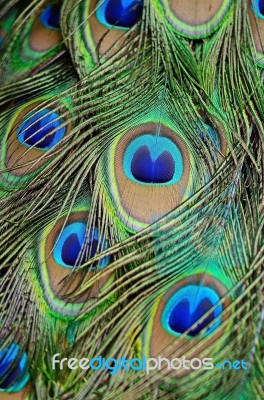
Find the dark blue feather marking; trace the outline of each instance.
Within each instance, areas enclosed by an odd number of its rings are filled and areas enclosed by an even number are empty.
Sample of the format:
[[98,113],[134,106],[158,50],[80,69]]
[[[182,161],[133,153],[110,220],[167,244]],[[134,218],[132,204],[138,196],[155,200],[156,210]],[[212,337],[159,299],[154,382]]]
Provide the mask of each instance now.
[[[85,243],[86,226],[84,222],[74,222],[67,225],[59,235],[59,237],[54,249],[54,258],[57,263],[65,267],[73,267],[78,264],[78,265],[82,265],[86,262],[96,254],[96,252],[105,250],[107,247],[106,242],[102,243],[101,238],[99,243],[99,233],[97,228],[92,229],[89,234],[89,238],[86,239],[86,248],[84,249],[83,247]],[[90,268],[94,268],[97,266],[99,268],[104,268],[108,263],[110,257],[105,257],[99,261],[98,265],[94,265],[90,266]]]
[[143,184],[167,185],[178,183],[182,177],[184,168],[183,158],[179,148],[171,139],[153,134],[144,133],[131,141],[124,153],[123,164],[124,172],[128,178],[136,182]]
[[252,9],[256,15],[260,18],[264,18],[264,0],[252,0],[251,5]]
[[131,171],[135,179],[141,182],[148,183],[165,183],[171,181],[174,175],[175,169],[175,164],[172,156],[169,151],[164,151],[159,155],[157,159],[152,159],[151,155],[150,150],[146,144],[137,150],[134,155],[131,164]]
[[105,0],[98,8],[96,14],[99,21],[103,24],[107,26],[114,26],[122,29],[126,29],[130,28],[136,24],[140,20],[142,16],[143,6],[143,0]]
[[8,389],[8,391],[13,392],[23,389],[27,383],[29,379],[28,366],[28,360],[27,356],[25,352],[21,352],[19,347],[15,342],[8,347],[3,347],[0,352],[0,391],[4,391]]
[[79,241],[78,235],[74,233],[71,233],[65,241],[62,248],[61,257],[64,263],[70,266],[74,266],[76,263],[78,258],[79,252],[80,254],[82,244]]
[[259,10],[259,11],[264,17],[264,0],[258,0]]
[[[81,244],[80,242],[77,234],[73,233],[68,236],[68,237],[65,241],[62,248],[62,259],[64,263],[68,265],[73,266],[76,264],[78,257],[81,251],[82,246],[84,242],[84,236]],[[98,249],[98,240],[94,239],[89,243],[89,251],[90,257],[93,257],[96,253],[97,247]],[[87,261],[84,258],[83,262]]]
[[40,20],[43,25],[47,28],[50,29],[54,29],[59,30],[60,28],[60,9],[59,5],[53,4],[54,5],[49,5],[45,7],[40,16]]
[[62,139],[65,134],[66,130],[65,126],[63,127],[59,126],[64,122],[58,113],[50,111],[49,108],[30,115],[31,114],[25,116],[25,121],[20,124],[17,131],[18,135],[18,140],[24,145],[29,147],[33,146],[39,149],[48,150],[54,146]]
[[208,334],[215,330],[220,324],[220,319],[218,318],[222,312],[222,305],[217,303],[219,302],[220,298],[217,292],[213,289],[207,286],[202,286],[190,284],[185,287],[181,288],[172,295],[165,306],[162,317],[162,324],[165,329],[171,333],[178,335],[183,333],[193,325],[211,309],[213,310],[195,327],[189,331],[188,335],[192,336],[196,336],[205,328],[210,324],[211,324],[210,328],[205,332]]

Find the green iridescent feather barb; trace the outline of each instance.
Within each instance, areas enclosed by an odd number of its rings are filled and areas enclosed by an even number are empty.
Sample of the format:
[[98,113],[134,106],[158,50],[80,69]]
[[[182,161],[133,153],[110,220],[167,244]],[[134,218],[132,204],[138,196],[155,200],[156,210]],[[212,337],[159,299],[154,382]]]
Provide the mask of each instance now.
[[[0,0],[0,234],[0,400],[128,400],[173,399],[186,400],[263,400],[263,343],[264,209],[263,205],[264,133],[263,49],[264,45],[264,1],[260,0],[152,0]],[[113,369],[123,359],[137,362],[136,367]],[[212,368],[200,368],[203,360],[213,360]],[[74,369],[61,359],[76,359]],[[87,368],[87,360],[97,359],[97,365]],[[103,359],[109,361],[106,367],[99,364]],[[159,359],[163,360],[160,368],[154,368]]]

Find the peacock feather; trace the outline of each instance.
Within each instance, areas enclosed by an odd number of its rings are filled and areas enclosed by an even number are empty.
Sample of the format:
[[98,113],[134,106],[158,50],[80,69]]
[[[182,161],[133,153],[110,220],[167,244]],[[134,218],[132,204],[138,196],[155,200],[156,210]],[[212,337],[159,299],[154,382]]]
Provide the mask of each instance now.
[[264,29],[264,2],[260,0],[152,0],[0,0],[0,235],[0,400],[114,400],[175,400],[260,400],[264,398],[263,381],[263,305],[264,245],[263,239],[264,101],[263,85]]

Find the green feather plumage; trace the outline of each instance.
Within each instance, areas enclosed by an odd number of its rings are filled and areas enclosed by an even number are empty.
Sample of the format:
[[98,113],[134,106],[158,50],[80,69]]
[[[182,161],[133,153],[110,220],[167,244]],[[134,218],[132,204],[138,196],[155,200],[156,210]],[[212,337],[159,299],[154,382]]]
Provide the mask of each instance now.
[[[5,31],[0,51],[0,143],[1,159],[0,192],[0,398],[10,392],[10,397],[19,395],[24,399],[124,400],[173,399],[259,400],[263,398],[263,287],[264,263],[263,226],[264,115],[263,66],[256,32],[262,32],[263,20],[246,0],[223,1],[216,18],[193,26],[180,15],[174,18],[168,0],[144,0],[140,16],[131,27],[105,26],[99,21],[101,4],[91,0],[33,1],[1,0],[0,32]],[[250,364],[248,370],[201,370],[181,375],[172,370],[146,372],[121,370],[112,375],[106,370],[52,369],[52,356],[57,353],[66,358],[120,357],[212,357],[215,363],[225,360],[245,360]],[[210,289],[218,299],[182,331],[165,324],[165,312],[172,297],[178,307],[176,294],[187,287],[197,295],[191,307],[196,307],[204,292],[210,301]],[[41,13],[49,6],[60,6],[60,29],[55,17],[39,28]],[[155,182],[156,160],[166,161],[166,174],[178,162],[172,177]],[[20,347],[8,371],[3,364],[3,357],[11,345]],[[10,372],[16,373],[23,354],[28,358],[21,376],[10,377]],[[145,165],[149,153],[153,169],[149,176],[137,166]],[[62,256],[66,240],[72,248],[78,243],[77,250]],[[72,227],[80,230],[69,239],[64,232]],[[53,126],[43,140],[40,135],[49,124]],[[214,318],[205,323],[213,311]]]

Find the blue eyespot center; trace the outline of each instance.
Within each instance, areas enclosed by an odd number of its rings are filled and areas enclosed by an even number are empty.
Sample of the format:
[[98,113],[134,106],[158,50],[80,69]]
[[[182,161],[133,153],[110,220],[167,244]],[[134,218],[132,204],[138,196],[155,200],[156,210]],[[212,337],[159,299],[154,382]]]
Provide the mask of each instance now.
[[[166,304],[162,316],[162,325],[167,331],[174,335],[178,335],[182,334],[191,327],[188,333],[189,336],[196,336],[210,324],[210,327],[205,331],[205,335],[207,335],[216,329],[221,323],[220,317],[223,309],[222,305],[217,303],[220,301],[219,294],[213,289],[209,287],[190,284],[175,292]],[[203,317],[208,311],[208,315],[204,318],[195,326],[191,328],[199,319]]]
[[40,16],[40,20],[45,27],[49,29],[54,29],[59,30],[60,28],[60,7],[58,4],[54,4],[52,5],[48,5],[42,12]]
[[258,17],[263,18],[264,18],[264,0],[252,0],[252,8],[254,12]]
[[[65,267],[71,268],[77,265],[82,265],[101,251],[106,250],[107,246],[106,241],[99,237],[99,232],[97,228],[91,229],[87,238],[86,225],[84,222],[74,222],[69,224],[59,233],[53,252],[55,261],[59,264]],[[109,257],[104,257],[95,265],[90,266],[89,268],[103,268],[109,263]]]
[[16,392],[22,390],[26,385],[29,379],[28,366],[28,358],[26,353],[21,351],[19,347],[16,343],[14,343],[7,347],[3,347],[0,351],[0,391]]
[[150,150],[146,144],[137,150],[134,155],[131,164],[131,171],[135,179],[141,182],[148,183],[165,183],[171,181],[175,172],[175,166],[173,158],[169,151],[163,151],[157,159],[152,159]]
[[142,17],[143,7],[143,0],[106,0],[97,8],[96,15],[99,21],[104,25],[111,27],[113,26],[117,28],[124,29],[128,29],[135,25]]
[[264,0],[259,0],[259,9],[260,13],[264,16]]
[[130,142],[125,152],[123,160],[123,165],[124,171],[127,177],[136,182],[143,184],[157,184],[155,185],[173,184],[179,182],[183,174],[183,158],[180,150],[176,144],[171,139],[164,137],[157,137],[156,135],[147,133],[140,136]]
[[35,147],[42,150],[48,150],[53,147],[64,137],[66,130],[66,126],[60,126],[65,122],[56,112],[46,109],[35,113],[26,115],[24,118],[24,122],[22,122],[18,128],[17,132],[18,136],[18,140],[24,145],[28,147]]

